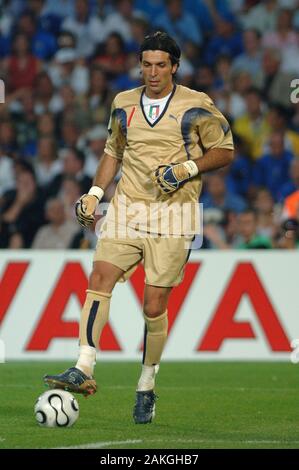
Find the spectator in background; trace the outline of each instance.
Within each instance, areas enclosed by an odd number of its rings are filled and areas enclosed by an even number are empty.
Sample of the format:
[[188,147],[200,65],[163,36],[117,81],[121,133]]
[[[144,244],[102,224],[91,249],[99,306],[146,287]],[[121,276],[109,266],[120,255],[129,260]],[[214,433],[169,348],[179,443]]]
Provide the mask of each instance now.
[[108,133],[107,132],[107,127],[103,125],[98,125],[88,131],[85,137],[82,141],[78,143],[78,147],[82,148],[86,156],[84,169],[84,173],[88,176],[93,179],[95,174],[101,157],[102,157],[104,150]]
[[75,49],[76,49],[77,42],[76,39],[76,35],[70,31],[62,29],[61,27],[61,30],[59,34],[57,39],[58,49],[68,48]]
[[149,33],[150,29],[150,25],[147,20],[143,18],[138,16],[134,16],[131,20],[130,25],[132,37],[132,39],[128,44],[127,42],[127,46],[126,50],[129,52],[134,52],[135,54],[139,52],[139,50],[140,46],[143,41],[145,36]]
[[293,130],[297,132],[298,135],[299,133],[299,86],[298,88],[299,82],[297,82],[297,86],[298,90],[296,93],[296,100],[298,100],[294,103],[293,104],[293,113],[291,119],[291,126]]
[[183,53],[183,59],[187,61],[191,65],[192,69],[192,79],[194,72],[195,68],[199,67],[202,63],[201,50],[200,46],[190,41],[186,43]]
[[272,248],[272,244],[269,237],[258,234],[257,216],[254,210],[248,209],[238,215],[238,233],[241,238],[241,242],[237,244],[235,248],[242,249],[267,249]]
[[225,54],[221,54],[217,56],[215,71],[216,76],[214,82],[214,88],[216,92],[220,95],[226,96],[230,93],[231,71],[231,59],[230,55]]
[[98,43],[104,41],[104,25],[102,20],[97,16],[91,14],[89,2],[85,0],[74,0],[75,12],[73,16],[66,17],[62,25],[63,30],[71,32],[76,38],[76,53],[77,57],[90,58],[93,54],[97,44]]
[[233,60],[232,67],[232,71],[243,71],[248,72],[252,77],[260,71],[262,59],[261,46],[261,34],[255,29],[249,29],[244,31],[242,35],[243,41],[244,52],[240,54]]
[[91,113],[84,95],[77,96],[72,88],[68,85],[63,85],[60,90],[61,110],[57,115],[57,124],[60,130],[61,146],[75,146],[81,132],[83,132],[92,125],[92,115]]
[[210,38],[214,31],[215,27],[215,17],[217,21],[217,19],[221,14],[225,15],[230,13],[229,8],[226,1],[220,0],[211,1],[201,0],[183,0],[184,9],[189,12],[196,20],[200,27],[204,37]]
[[55,93],[54,87],[51,79],[47,72],[43,71],[37,75],[34,85],[35,105],[35,113],[38,115],[48,112],[55,114],[60,110],[60,101],[58,97],[57,93]]
[[178,42],[178,44],[184,48],[187,42],[191,42],[199,46],[202,44],[203,39],[199,24],[198,24],[190,13],[183,9],[183,5],[182,0],[166,0],[166,11],[159,16],[154,20],[154,24],[157,29],[161,29],[165,31]]
[[285,199],[287,197],[293,193],[299,190],[299,158],[295,158],[291,161],[289,169],[289,180],[281,186],[279,193],[279,202],[283,202]]
[[5,155],[0,145],[0,209],[1,207],[1,199],[4,193],[9,190],[13,189],[15,186],[14,172],[13,167],[13,163],[12,159]]
[[0,124],[0,145],[2,149],[3,152],[8,156],[12,158],[16,158],[18,155],[18,147],[16,138],[16,134],[15,127],[12,122],[11,120],[3,120]]
[[44,201],[41,193],[37,185],[33,170],[28,167],[18,173],[16,179],[16,188],[4,194],[3,199],[0,216],[0,248],[29,248],[37,230],[44,223],[43,210],[43,205]]
[[[279,132],[283,133],[284,137],[284,148],[292,152],[295,156],[299,157],[299,134],[293,130],[288,127],[288,118],[289,114],[286,109],[282,106],[274,103],[270,103],[269,107],[269,111],[267,115],[267,119],[270,127],[270,132]],[[266,153],[269,151],[268,135],[263,146],[263,152]]]
[[230,15],[226,15],[224,16],[217,16],[215,24],[215,33],[210,40],[204,49],[204,59],[207,64],[212,65],[219,55],[228,55],[233,59],[243,52],[243,48],[242,37],[241,33],[237,30],[234,18]]
[[292,28],[292,19],[293,15],[291,9],[281,9],[278,13],[277,24],[275,30],[266,32],[263,36],[262,43],[263,48],[278,48],[283,56],[290,47],[298,47],[298,37],[296,33]]
[[28,38],[30,42],[31,49],[34,56],[41,60],[48,60],[52,58],[55,53],[57,49],[57,45],[56,40],[54,35],[42,29],[38,25],[34,12],[28,10],[24,10],[21,14],[17,21],[16,28],[18,33],[24,33]]
[[208,94],[211,98],[216,99],[213,92],[214,76],[214,69],[212,66],[205,64],[201,64],[196,70],[193,76],[193,82],[192,80],[191,88]]
[[47,32],[51,34],[56,38],[58,33],[61,25],[61,18],[57,12],[53,12],[52,14],[45,14],[45,6],[46,0],[28,0],[27,2],[29,10],[34,16],[37,25],[37,29],[40,31]]
[[111,83],[111,87],[115,93],[121,91],[123,91],[141,86],[140,71],[140,65],[136,53],[129,53],[126,57],[125,65],[125,69],[123,73],[117,76]]
[[284,249],[299,249],[299,213],[297,212],[293,218],[288,219],[284,221],[281,225],[280,231],[275,242],[275,248]]
[[[1,4],[0,26],[0,58],[4,52],[4,47],[5,49],[4,43],[9,44],[5,40],[9,34],[11,30],[13,23],[13,15],[9,8],[7,4],[5,9],[4,1],[2,1]],[[1,44],[1,39],[5,39],[4,40]]]
[[37,75],[41,69],[41,62],[30,52],[30,43],[28,37],[23,33],[18,33],[13,39],[11,56],[4,60],[3,67],[7,77],[6,80],[8,91],[13,92],[21,88],[33,88]]
[[145,17],[148,22],[152,25],[155,20],[155,19],[164,13],[165,13],[165,2],[161,2],[161,0],[135,0],[134,3],[135,11],[137,12],[141,12]]
[[261,157],[262,153],[262,144],[267,136],[269,135],[269,125],[267,121],[264,109],[264,104],[262,100],[261,94],[258,89],[252,87],[247,90],[245,97],[246,101],[247,112],[243,115],[236,119],[233,125],[233,130],[237,135],[243,139],[248,149],[248,153],[252,159],[257,159]]
[[103,46],[103,51],[96,56],[93,62],[96,65],[102,68],[106,74],[108,79],[114,79],[125,71],[125,64],[126,60],[125,47],[124,41],[119,33],[111,33],[107,38]]
[[278,14],[279,10],[279,6],[277,0],[264,0],[264,1],[255,6],[243,15],[242,20],[243,27],[246,29],[253,28],[257,29],[262,35],[266,32],[275,30],[277,23]]
[[208,211],[208,214],[204,215],[204,225],[203,230],[205,246],[206,248],[215,249],[229,249],[235,246],[239,242],[238,233],[238,226],[237,219],[238,217],[236,213],[232,211],[226,211],[220,219],[214,216]]
[[67,249],[69,246],[74,236],[79,229],[77,223],[74,222],[67,219],[63,201],[57,198],[52,198],[46,202],[45,217],[49,223],[41,227],[37,232],[32,243],[32,248],[37,249]]
[[37,131],[37,117],[35,113],[34,98],[34,94],[33,90],[29,88],[24,88],[19,96],[18,102],[20,109],[16,108],[16,112],[12,112],[12,113],[19,151],[22,157],[31,158],[36,155]]
[[222,90],[220,93],[216,91],[215,94],[216,104],[222,112],[232,120],[232,121],[246,113],[246,94],[249,89],[252,88],[252,80],[251,76],[248,72],[244,71],[237,72],[231,72],[228,87],[226,90]]
[[110,89],[106,74],[102,68],[95,65],[92,65],[90,72],[90,81],[89,88],[87,94],[87,105],[91,116],[91,120],[92,124],[108,124],[109,118],[109,111],[114,95]]
[[[97,125],[89,131],[86,135],[85,139],[78,143],[78,147],[82,148],[85,154],[85,163],[83,171],[87,176],[93,179],[100,160],[103,154],[106,142],[107,136],[107,127],[105,126]],[[104,195],[103,201],[110,201],[115,193],[116,185],[120,177],[121,169],[120,169],[114,180],[108,187],[105,192],[105,197]]]
[[253,180],[256,187],[265,187],[270,191],[275,201],[279,201],[280,189],[284,184],[288,182],[289,176],[289,170],[291,162],[294,157],[294,155],[290,152],[284,149],[284,135],[280,132],[273,132],[270,138],[270,152],[262,156],[255,164],[253,171]]
[[64,151],[62,156],[63,162],[63,168],[61,173],[56,176],[48,187],[48,196],[56,196],[61,189],[64,178],[69,176],[74,178],[80,183],[81,187],[83,193],[87,193],[91,186],[92,180],[84,172],[85,158],[84,153],[79,150],[75,148],[69,148]]
[[81,62],[79,63],[77,54],[75,50],[70,48],[63,48],[58,50],[54,58],[54,63],[49,67],[48,72],[53,83],[56,88],[62,87],[64,85],[70,85],[76,94],[83,94],[87,92],[89,84],[89,72],[85,64]]
[[80,134],[80,130],[78,126],[72,121],[66,119],[66,120],[62,122],[60,147],[63,148],[72,148],[77,146],[77,144]]
[[297,218],[298,216],[299,204],[299,190],[296,190],[296,191],[292,193],[288,196],[285,199],[282,212],[282,219],[284,220]]
[[73,16],[75,13],[75,7],[74,0],[46,0],[43,10],[43,14],[53,14],[58,15],[62,18],[69,17]]
[[277,208],[275,207],[274,200],[269,190],[262,188],[257,191],[257,192],[255,197],[253,201],[253,208],[256,212],[257,226],[257,233],[262,236],[266,236],[268,238],[272,240],[276,237],[278,231],[279,223],[279,218]]
[[279,104],[289,109],[291,105],[290,96],[290,84],[293,78],[295,78],[293,74],[289,73],[285,73],[281,71],[281,65],[282,57],[281,53],[278,49],[271,47],[263,50],[262,61],[262,70],[255,76],[254,81],[256,87],[260,89],[265,100]]
[[46,187],[51,184],[54,178],[62,172],[62,163],[57,157],[57,153],[56,142],[53,137],[41,137],[38,142],[38,149],[37,158],[35,162],[35,169],[38,185],[42,187]]
[[117,32],[122,38],[125,43],[128,44],[132,41],[131,23],[134,17],[134,5],[133,0],[115,0],[115,11],[111,12],[104,20],[104,40],[112,33]]
[[37,125],[38,134],[40,138],[45,137],[51,137],[55,139],[56,138],[56,134],[55,121],[53,114],[49,113],[43,113],[39,118]]
[[246,152],[246,147],[243,140],[240,137],[236,136],[234,138],[235,152],[235,156],[234,160],[230,166],[229,166],[225,181],[227,187],[230,192],[236,194],[240,196],[246,200],[250,197],[250,193],[252,182],[253,167],[253,163]]
[[[75,211],[75,206],[82,193],[81,183],[75,179],[77,178],[70,176],[65,176],[62,182],[60,190],[58,194],[58,198],[62,200],[64,204],[66,219],[77,223]],[[78,231],[80,228],[78,225],[77,227]]]
[[77,145],[80,134],[80,130],[77,124],[72,121],[68,119],[66,119],[62,122],[61,131],[61,136],[60,147],[61,149],[66,148],[75,148]]
[[200,200],[200,201],[204,206],[204,210],[213,208],[218,209],[222,212],[232,210],[230,211],[241,212],[246,209],[246,203],[241,196],[231,193],[227,189],[224,179],[220,171],[214,173],[210,173],[207,178],[206,185],[206,190]]

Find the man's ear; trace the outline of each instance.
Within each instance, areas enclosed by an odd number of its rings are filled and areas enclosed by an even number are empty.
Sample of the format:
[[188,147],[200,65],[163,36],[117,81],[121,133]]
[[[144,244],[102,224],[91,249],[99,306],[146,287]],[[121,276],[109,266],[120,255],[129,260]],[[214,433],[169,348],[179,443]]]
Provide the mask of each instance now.
[[178,68],[178,64],[174,64],[172,67],[172,75],[173,75],[177,72]]

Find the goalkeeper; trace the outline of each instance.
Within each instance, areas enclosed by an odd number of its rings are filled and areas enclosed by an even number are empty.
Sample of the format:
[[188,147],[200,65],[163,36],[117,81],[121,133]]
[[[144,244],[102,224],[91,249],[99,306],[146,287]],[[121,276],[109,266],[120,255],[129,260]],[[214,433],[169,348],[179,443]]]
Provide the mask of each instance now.
[[[118,281],[127,279],[139,263],[143,260],[146,277],[144,291],[143,314],[145,323],[144,344],[141,374],[138,381],[133,416],[135,423],[142,424],[151,422],[155,414],[155,377],[166,341],[168,328],[167,305],[172,288],[182,281],[192,236],[176,227],[165,226],[165,219],[160,212],[151,210],[151,204],[160,202],[179,208],[186,203],[197,203],[201,190],[203,173],[228,165],[233,160],[233,144],[231,131],[225,118],[215,107],[211,99],[206,94],[175,84],[175,74],[179,66],[181,52],[175,41],[165,33],[157,32],[145,38],[140,48],[140,64],[144,86],[118,94],[113,101],[108,129],[109,134],[103,156],[89,192],[81,197],[77,204],[76,211],[78,220],[85,228],[94,222],[94,215],[106,189],[113,180],[121,165],[122,174],[109,208],[95,252],[93,267],[81,316],[79,357],[75,366],[58,375],[46,375],[43,380],[52,388],[62,388],[85,394],[94,394],[97,388],[93,375],[97,347],[101,333],[108,320],[110,301],[114,286]],[[143,215],[136,227],[136,215],[132,209],[137,203],[144,208]],[[126,231],[108,231],[116,220],[123,229],[130,229],[130,234]]]

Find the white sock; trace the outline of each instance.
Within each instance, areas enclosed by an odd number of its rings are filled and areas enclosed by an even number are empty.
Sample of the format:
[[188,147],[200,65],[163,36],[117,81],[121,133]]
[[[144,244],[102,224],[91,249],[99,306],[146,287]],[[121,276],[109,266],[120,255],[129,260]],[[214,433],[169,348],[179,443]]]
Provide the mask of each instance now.
[[137,389],[137,391],[146,391],[153,390],[155,385],[155,376],[158,371],[159,366],[150,366],[142,365],[142,372],[138,382]]
[[83,345],[79,347],[79,357],[77,363],[75,367],[77,368],[87,375],[93,375],[94,367],[96,363],[96,348],[87,345]]

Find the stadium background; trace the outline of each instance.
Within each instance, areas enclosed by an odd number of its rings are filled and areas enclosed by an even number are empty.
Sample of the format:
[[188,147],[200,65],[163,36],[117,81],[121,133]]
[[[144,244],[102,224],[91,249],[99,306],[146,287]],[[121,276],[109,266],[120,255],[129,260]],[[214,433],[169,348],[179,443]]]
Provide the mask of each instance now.
[[[299,334],[297,279],[299,235],[299,82],[299,2],[295,0],[247,1],[171,0],[167,1],[1,0],[0,5],[0,77],[5,83],[5,101],[0,104],[0,354],[1,392],[3,396],[3,417],[7,412],[4,403],[8,403],[12,422],[30,428],[33,438],[18,435],[5,423],[0,434],[0,447],[44,447],[45,443],[31,422],[31,410],[22,405],[24,395],[33,402],[42,389],[41,380],[42,373],[61,370],[62,364],[50,362],[46,365],[37,361],[67,360],[72,364],[77,354],[78,322],[96,239],[94,230],[80,230],[74,215],[74,205],[79,196],[88,190],[104,146],[111,102],[117,92],[140,85],[137,50],[145,34],[156,29],[168,31],[180,44],[183,55],[177,78],[178,82],[209,94],[231,123],[236,147],[236,159],[230,167],[204,176],[204,191],[200,200],[204,205],[204,238],[202,248],[191,254],[183,284],[173,292],[170,303],[170,332],[158,384],[165,393],[170,385],[172,395],[160,420],[170,424],[183,390],[193,403],[176,422],[177,429],[169,432],[168,441],[162,428],[158,429],[156,440],[129,432],[132,442],[124,444],[122,422],[127,419],[125,414],[116,415],[114,408],[119,386],[129,404],[138,371],[136,361],[140,361],[143,323],[141,313],[143,275],[142,266],[125,286],[116,286],[109,323],[104,331],[100,346],[98,370],[103,394],[97,401],[111,396],[107,406],[96,411],[89,404],[85,406],[85,425],[97,417],[108,426],[112,415],[120,430],[97,437],[100,442],[112,442],[111,446],[190,447],[298,447],[296,392],[298,388],[296,349],[291,353]],[[78,434],[60,434],[60,438],[47,436],[49,446],[83,444]],[[112,197],[119,175],[104,196],[108,202]],[[225,397],[226,408],[220,408],[217,387]],[[235,401],[240,421],[228,411]],[[229,423],[241,434],[236,438],[230,434]],[[186,387],[175,387],[183,373]],[[240,364],[209,361],[245,361]],[[242,390],[246,392],[246,404],[242,398]],[[254,415],[262,409],[266,416]],[[218,415],[217,426],[211,419]],[[192,424],[186,433],[186,421]],[[86,443],[93,438],[86,433]],[[204,433],[197,420],[207,429]],[[123,361],[114,364],[105,360]]]

